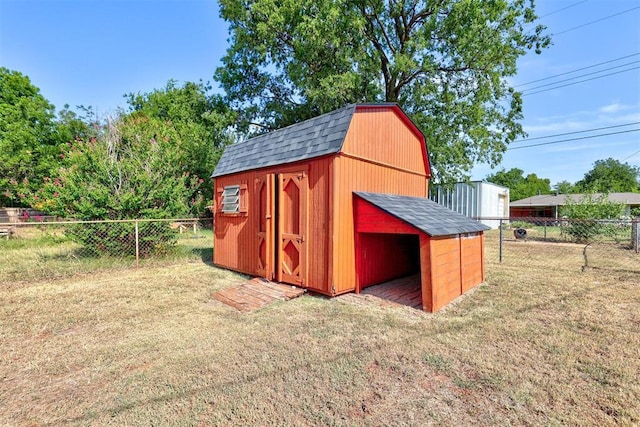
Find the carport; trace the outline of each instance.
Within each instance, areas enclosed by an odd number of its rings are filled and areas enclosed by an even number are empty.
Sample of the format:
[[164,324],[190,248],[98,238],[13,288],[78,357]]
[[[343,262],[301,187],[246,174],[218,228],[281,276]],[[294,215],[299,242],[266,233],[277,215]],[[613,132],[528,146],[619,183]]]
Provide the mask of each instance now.
[[430,312],[435,312],[451,301],[484,281],[484,233],[489,227],[424,198],[362,192],[354,192],[355,253],[356,257],[356,292],[360,293],[366,287],[418,273],[420,277],[423,309]]

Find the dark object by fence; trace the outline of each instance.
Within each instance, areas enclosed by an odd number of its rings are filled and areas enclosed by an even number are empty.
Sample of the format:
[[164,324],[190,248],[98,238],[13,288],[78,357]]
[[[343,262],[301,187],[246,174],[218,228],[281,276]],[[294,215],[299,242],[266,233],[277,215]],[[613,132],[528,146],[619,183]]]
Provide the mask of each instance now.
[[514,235],[516,239],[526,239],[527,235],[527,233],[526,229],[522,228],[518,228],[514,230]]

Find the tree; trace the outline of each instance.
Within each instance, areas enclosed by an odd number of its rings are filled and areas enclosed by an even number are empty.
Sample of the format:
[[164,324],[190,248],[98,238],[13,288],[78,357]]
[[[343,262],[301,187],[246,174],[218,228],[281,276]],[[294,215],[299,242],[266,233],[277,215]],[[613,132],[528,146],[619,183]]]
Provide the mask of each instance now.
[[494,174],[487,175],[485,180],[489,182],[510,188],[510,200],[514,201],[541,194],[550,194],[551,192],[549,179],[538,178],[536,174],[529,174],[525,177],[522,170],[517,168],[513,168],[508,171],[502,169]]
[[35,189],[44,177],[59,165],[60,139],[56,132],[54,107],[40,93],[39,89],[30,83],[29,78],[16,71],[0,67],[0,206],[21,204],[19,194]]
[[619,161],[612,158],[604,160],[597,160],[594,164],[592,169],[585,174],[584,178],[575,184],[581,191],[588,191],[608,193],[611,192],[640,192],[640,168]]
[[223,150],[233,140],[229,130],[234,120],[234,114],[224,103],[220,96],[210,95],[211,86],[203,83],[186,82],[183,86],[178,86],[176,81],[170,79],[165,88],[142,94],[130,94],[126,95],[131,115],[135,117],[145,117],[160,124],[160,129],[170,127],[174,133],[173,143],[175,160],[183,173],[188,173],[197,179],[204,179],[204,183],[194,190],[201,193],[205,202],[210,202],[213,198],[213,191],[209,178]]
[[124,115],[108,121],[97,137],[86,140],[76,139],[65,151],[66,163],[55,177],[45,179],[42,187],[27,199],[32,206],[57,216],[82,220],[111,219],[163,218],[179,217],[190,214],[196,202],[190,198],[193,192],[204,180],[182,169],[179,152],[174,146],[178,136],[174,129],[157,120],[140,115]]
[[539,52],[551,42],[540,25],[526,30],[525,26],[536,21],[533,4],[524,0],[481,2],[465,0],[418,1],[346,0],[221,0],[221,16],[230,23],[230,45],[216,74],[230,104],[239,114],[239,129],[244,132],[250,129],[271,130],[329,111],[352,102],[397,102],[427,136],[432,162],[439,181],[459,179],[477,162],[498,163],[509,142],[525,134],[518,121],[523,117],[521,95],[510,86],[506,78],[516,73],[516,60],[532,48]]
[[568,181],[564,180],[555,184],[553,187],[554,192],[558,193],[559,194],[572,194],[577,192],[575,186],[571,183]]
[[[98,135],[87,140],[76,139],[65,152],[66,164],[54,178],[45,178],[44,183],[37,192],[27,196],[28,203],[32,206],[57,216],[82,220],[161,218],[176,218],[192,214],[201,201],[192,197],[204,180],[184,171],[180,159],[180,152],[174,148],[179,136],[175,130],[162,121],[139,114],[121,116],[109,121],[100,131]],[[118,255],[129,252],[135,243],[132,224],[126,223],[102,224],[84,224],[67,228],[67,234],[80,243],[92,254]],[[173,242],[173,235],[167,223],[161,225],[141,222],[140,237],[153,245],[144,245],[147,251],[165,250]]]
[[624,212],[625,204],[609,201],[606,194],[602,194],[597,197],[593,192],[589,192],[580,198],[568,196],[560,212],[562,216],[572,220],[563,227],[562,232],[572,237],[578,242],[585,243],[593,241],[597,236],[611,237],[616,236],[620,231],[620,224],[613,224],[597,220],[608,220],[620,218]]

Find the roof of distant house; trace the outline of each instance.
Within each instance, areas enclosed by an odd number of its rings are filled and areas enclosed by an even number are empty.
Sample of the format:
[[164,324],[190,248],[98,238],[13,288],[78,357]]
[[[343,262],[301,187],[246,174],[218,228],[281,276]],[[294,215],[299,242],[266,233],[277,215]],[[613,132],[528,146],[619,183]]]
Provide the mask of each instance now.
[[[567,199],[570,198],[574,201],[579,202],[583,200],[586,196],[585,194],[560,194],[558,195],[540,195],[527,198],[516,201],[510,202],[510,207],[532,207],[555,206],[563,206],[567,204]],[[607,196],[607,200],[611,202],[622,203],[626,205],[640,205],[640,193],[624,192],[626,193],[609,193]],[[594,194],[594,199],[598,199],[602,196],[602,192]]]

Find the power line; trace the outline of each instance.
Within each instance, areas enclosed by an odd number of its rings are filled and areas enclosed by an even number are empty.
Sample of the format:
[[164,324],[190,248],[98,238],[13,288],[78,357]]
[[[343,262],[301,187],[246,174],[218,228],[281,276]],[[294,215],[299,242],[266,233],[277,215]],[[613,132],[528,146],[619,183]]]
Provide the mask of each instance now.
[[[541,16],[537,17],[537,19],[540,19],[554,14],[565,10],[585,2],[588,0],[583,0],[578,2],[562,8],[553,11]],[[531,23],[526,26],[530,25],[534,25],[535,26],[526,32],[527,35],[532,33],[536,29],[535,24],[535,23]]]
[[551,79],[565,75],[570,74],[592,68],[602,65],[636,56],[640,55],[640,52],[624,56],[610,60],[588,66],[569,71],[554,75],[539,79],[513,86],[518,87],[523,86],[542,81]]
[[603,127],[582,130],[580,131],[575,131],[544,136],[531,138],[522,139],[522,140],[515,141],[512,143],[528,142],[530,141],[557,137],[562,136],[571,135],[596,131],[616,128],[629,126],[633,125],[640,124],[640,122],[632,122],[628,123]]
[[606,68],[601,70],[596,71],[580,75],[546,84],[533,87],[528,89],[524,89],[523,92],[535,90],[545,87],[556,85],[556,84],[574,80],[592,75],[601,73],[607,71],[624,67],[635,64],[640,62],[640,60],[634,61],[620,65]]
[[548,13],[539,17],[540,18],[546,17],[552,15],[556,13],[570,8],[575,6],[586,2],[588,0],[583,0],[578,2],[554,11]]
[[630,9],[607,16],[587,23],[556,33],[551,34],[554,36],[556,36],[585,27],[586,26],[594,24],[623,14],[628,13],[635,10],[640,9],[640,6],[637,6]]
[[548,142],[516,147],[508,147],[507,150],[513,150],[540,146],[549,145],[579,140],[589,139],[606,136],[627,133],[640,131],[640,127],[636,129],[626,130],[622,131],[606,133],[602,134],[587,136],[580,137]]
[[640,150],[638,150],[627,157],[621,160],[621,162],[627,161],[626,160],[631,158],[637,154],[639,154],[640,152]]
[[553,90],[564,87],[573,85],[590,81],[622,73],[634,70],[640,68],[640,67],[635,67],[620,71],[606,74],[582,80],[575,82],[565,84],[533,92],[522,94],[522,96],[526,96],[536,94]]

